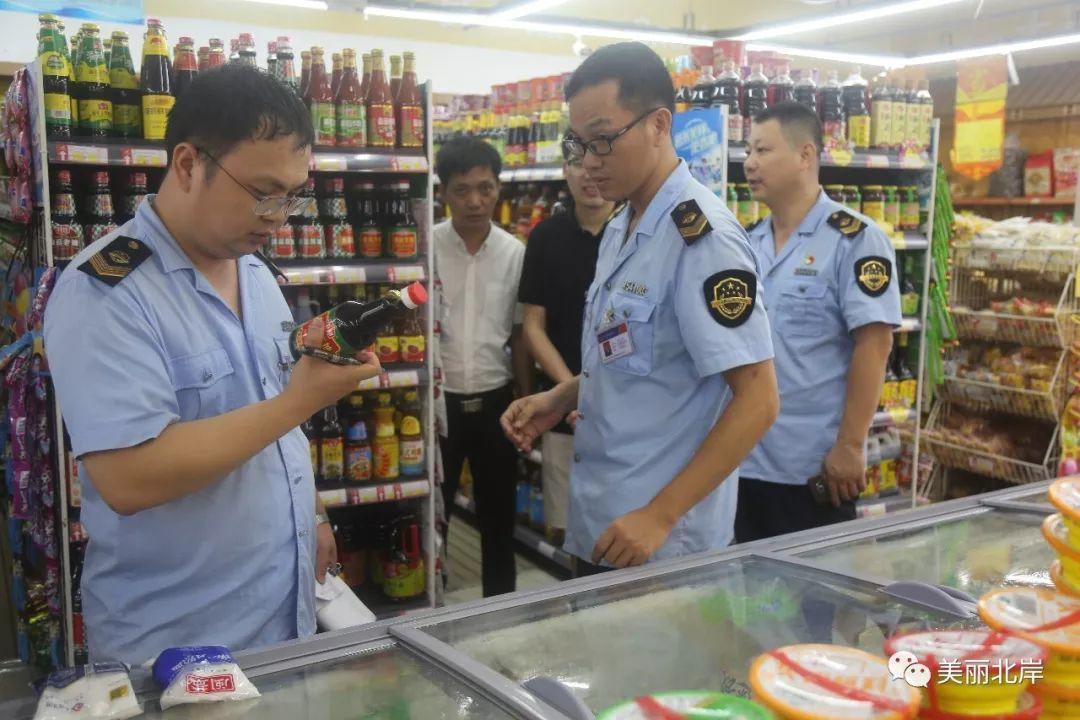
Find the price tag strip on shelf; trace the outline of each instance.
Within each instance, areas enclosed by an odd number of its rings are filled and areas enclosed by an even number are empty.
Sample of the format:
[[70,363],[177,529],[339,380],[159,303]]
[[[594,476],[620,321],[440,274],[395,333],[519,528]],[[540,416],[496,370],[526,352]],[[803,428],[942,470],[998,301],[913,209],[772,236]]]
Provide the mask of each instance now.
[[348,165],[346,156],[341,155],[333,155],[315,154],[312,159],[312,169],[317,171],[336,172],[343,172],[347,170]]
[[128,147],[121,150],[120,156],[121,164],[128,166],[153,167],[165,167],[167,163],[167,153],[164,149],[154,148],[140,148]]
[[327,491],[320,491],[319,496],[326,508],[336,507],[383,503],[384,502],[426,497],[430,491],[428,480],[420,479],[393,483],[345,488]]
[[106,147],[92,146],[87,146],[64,144],[59,144],[55,146],[55,155],[60,162],[67,162],[91,164],[108,164],[108,151]]
[[387,275],[389,283],[403,283],[421,281],[425,280],[424,266],[416,265],[414,266],[392,266],[387,269]]

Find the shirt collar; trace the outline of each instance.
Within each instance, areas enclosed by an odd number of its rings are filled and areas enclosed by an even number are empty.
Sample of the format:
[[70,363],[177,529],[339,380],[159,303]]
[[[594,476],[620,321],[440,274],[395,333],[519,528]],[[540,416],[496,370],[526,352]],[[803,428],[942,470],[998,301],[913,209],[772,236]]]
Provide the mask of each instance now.
[[819,189],[819,193],[816,201],[803,219],[796,231],[800,235],[812,235],[816,233],[819,228],[821,223],[826,216],[831,213],[833,202],[826,194],[823,189]]
[[[189,258],[168,230],[154,208],[152,201],[157,194],[148,194],[140,204],[136,212],[136,217],[139,226],[143,231],[141,239],[149,245],[159,259],[163,270],[166,274],[184,269],[197,270]],[[261,267],[262,263],[253,255],[249,254],[242,257],[238,262],[251,266]]]
[[[679,198],[692,177],[686,164],[683,160],[679,159],[678,164],[665,181],[649,204],[636,230],[638,234],[649,236],[654,234],[661,219]],[[620,217],[628,217],[630,213],[620,214]]]
[[447,220],[448,226],[453,238],[455,239],[454,247],[462,254],[469,257],[474,257],[485,251],[495,229],[494,223],[489,223],[489,231],[483,242],[475,255],[470,254],[467,248],[464,240],[457,231],[451,220]]

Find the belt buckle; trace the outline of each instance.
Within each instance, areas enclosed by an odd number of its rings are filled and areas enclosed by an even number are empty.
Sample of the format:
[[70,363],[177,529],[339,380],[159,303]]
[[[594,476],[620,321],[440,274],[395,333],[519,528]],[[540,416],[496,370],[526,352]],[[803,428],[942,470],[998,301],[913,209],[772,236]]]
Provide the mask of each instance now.
[[473,414],[480,413],[483,408],[483,398],[479,397],[474,397],[462,401],[461,406],[463,414]]

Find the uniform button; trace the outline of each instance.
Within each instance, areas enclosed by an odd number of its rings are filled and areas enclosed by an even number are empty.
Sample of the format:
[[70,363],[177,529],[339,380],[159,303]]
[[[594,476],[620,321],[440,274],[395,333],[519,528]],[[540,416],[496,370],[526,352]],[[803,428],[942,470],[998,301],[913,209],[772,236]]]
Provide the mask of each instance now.
[[295,484],[299,484],[303,476],[299,475],[295,475],[293,478],[293,483]]
[[264,387],[267,383],[267,379],[266,377],[262,377],[261,380],[262,385],[264,385]]
[[611,289],[611,284],[610,282],[606,282],[605,285],[605,289],[606,291],[610,291]]
[[307,531],[306,530],[302,530],[298,532],[298,536],[300,537],[304,537],[307,535]]
[[584,372],[583,370],[583,375],[586,379],[590,377],[590,375],[589,371],[585,370]]
[[576,463],[580,463],[581,459],[580,454],[576,453],[574,455],[574,462]]
[[578,416],[577,418],[579,422],[585,420],[585,414],[579,411]]
[[595,330],[598,331],[600,327],[599,323],[598,325],[597,323],[594,327]]
[[211,370],[208,369],[203,372],[203,381],[208,382],[212,380],[214,375]]

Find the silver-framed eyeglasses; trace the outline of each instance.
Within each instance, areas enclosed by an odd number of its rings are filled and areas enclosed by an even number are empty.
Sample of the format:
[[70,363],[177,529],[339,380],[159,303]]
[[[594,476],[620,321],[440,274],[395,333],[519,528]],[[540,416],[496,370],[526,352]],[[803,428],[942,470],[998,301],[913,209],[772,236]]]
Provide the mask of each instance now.
[[292,195],[276,196],[268,196],[257,193],[233,176],[214,156],[204,149],[199,148],[199,152],[206,156],[211,162],[256,201],[251,211],[258,217],[263,218],[271,216],[283,211],[287,217],[300,214],[308,208],[315,198]]

